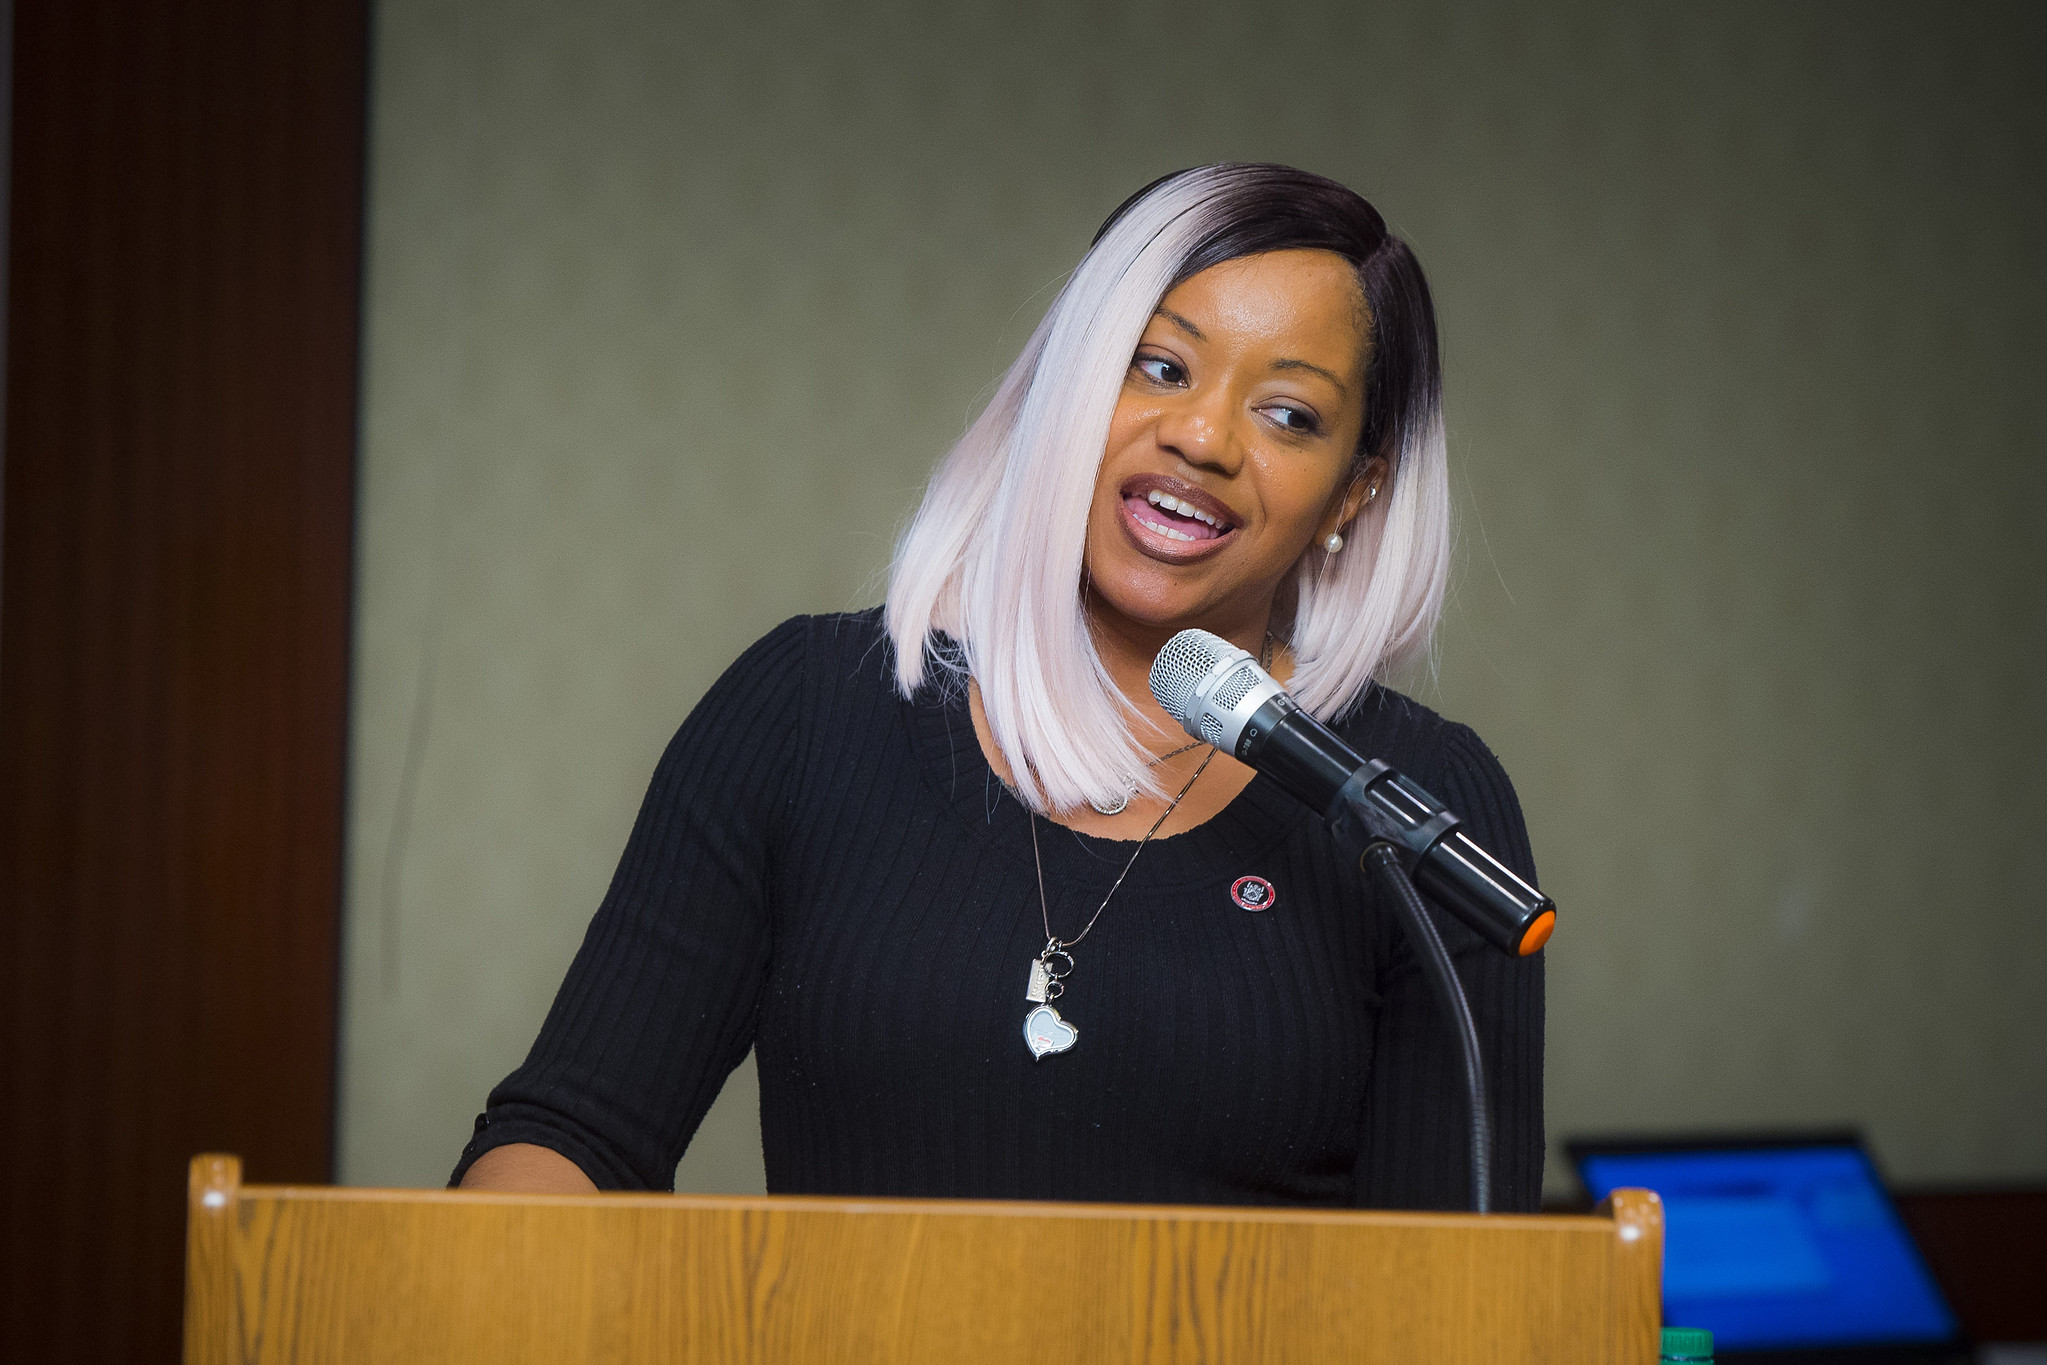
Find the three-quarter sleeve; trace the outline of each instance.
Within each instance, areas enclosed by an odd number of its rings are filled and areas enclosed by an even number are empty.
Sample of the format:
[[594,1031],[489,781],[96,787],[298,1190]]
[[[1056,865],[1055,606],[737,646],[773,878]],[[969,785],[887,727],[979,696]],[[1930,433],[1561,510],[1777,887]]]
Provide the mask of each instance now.
[[773,856],[803,744],[807,620],[797,617],[760,640],[733,664],[690,713],[657,766],[623,856],[527,1059],[494,1089],[451,1178],[455,1184],[484,1151],[514,1142],[545,1146],[573,1160],[601,1189],[672,1189],[675,1165],[727,1077],[750,1049],[770,957]]
[[[1355,1170],[1356,1201],[1363,1207],[1469,1209],[1468,1124],[1460,1049],[1432,994],[1413,949],[1388,908],[1380,917],[1386,940],[1378,1030],[1360,1154]],[[1542,954],[1519,960],[1500,953],[1448,914],[1432,912],[1468,997],[1479,1034],[1492,1120],[1492,1201],[1496,1212],[1536,1211],[1540,1205],[1544,1155],[1543,1069],[1544,983]],[[1535,885],[1534,861],[1518,797],[1496,757],[1469,728],[1451,724],[1441,736],[1443,760],[1439,771],[1415,776],[1461,818],[1469,834],[1524,879]]]

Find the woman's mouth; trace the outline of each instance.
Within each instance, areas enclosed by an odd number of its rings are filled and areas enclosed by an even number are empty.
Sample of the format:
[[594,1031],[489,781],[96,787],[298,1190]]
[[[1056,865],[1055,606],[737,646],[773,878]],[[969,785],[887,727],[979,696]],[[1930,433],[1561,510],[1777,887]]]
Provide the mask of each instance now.
[[1190,541],[1214,539],[1224,532],[1220,519],[1168,494],[1154,490],[1141,497],[1126,497],[1124,501],[1129,514],[1147,529],[1172,539]]
[[1124,523],[1141,550],[1155,557],[1181,561],[1213,552],[1236,531],[1236,522],[1216,500],[1178,481],[1149,476],[1132,482],[1120,491]]

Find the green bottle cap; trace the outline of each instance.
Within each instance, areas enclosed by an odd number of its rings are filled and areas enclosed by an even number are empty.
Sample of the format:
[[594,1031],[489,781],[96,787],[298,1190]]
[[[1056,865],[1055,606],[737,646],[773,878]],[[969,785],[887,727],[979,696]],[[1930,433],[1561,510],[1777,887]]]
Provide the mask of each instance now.
[[1714,1354],[1713,1335],[1709,1329],[1674,1327],[1663,1327],[1661,1333],[1660,1359],[1665,1362],[1712,1362]]

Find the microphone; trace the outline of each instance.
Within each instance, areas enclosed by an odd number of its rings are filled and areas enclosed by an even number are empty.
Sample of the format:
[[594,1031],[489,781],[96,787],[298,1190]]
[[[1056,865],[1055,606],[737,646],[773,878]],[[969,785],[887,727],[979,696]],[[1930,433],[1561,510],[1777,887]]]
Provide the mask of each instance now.
[[1190,628],[1173,636],[1156,657],[1148,678],[1152,695],[1195,739],[1219,748],[1274,780],[1284,790],[1322,814],[1341,838],[1363,845],[1377,840],[1392,843],[1421,889],[1500,952],[1522,957],[1540,950],[1555,926],[1555,905],[1462,832],[1458,817],[1414,782],[1379,760],[1366,760],[1306,710],[1246,652],[1211,632]]

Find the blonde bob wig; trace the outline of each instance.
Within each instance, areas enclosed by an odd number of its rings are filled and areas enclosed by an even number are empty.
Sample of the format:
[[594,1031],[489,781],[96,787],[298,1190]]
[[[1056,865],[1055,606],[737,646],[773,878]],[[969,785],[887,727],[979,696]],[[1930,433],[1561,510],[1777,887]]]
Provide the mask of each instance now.
[[1292,691],[1316,716],[1333,721],[1362,698],[1372,680],[1427,649],[1440,613],[1450,553],[1449,503],[1436,326],[1427,284],[1412,253],[1362,197],[1332,181],[1279,165],[1221,164],[1174,173],[1143,189],[1111,215],[984,409],[939,465],[895,550],[885,607],[897,684],[907,698],[924,686],[978,683],[987,722],[1022,799],[1040,813],[1115,800],[1132,787],[1161,795],[1134,727],[1136,711],[1114,685],[1098,656],[1085,615],[1083,558],[1089,511],[1112,417],[1136,345],[1162,299],[1177,283],[1226,260],[1282,249],[1331,249],[1353,262],[1369,315],[1365,424],[1352,472],[1376,454],[1390,464],[1389,483],[1345,532],[1347,547],[1334,556],[1316,545],[1305,551],[1275,609],[1274,630],[1295,655]]

